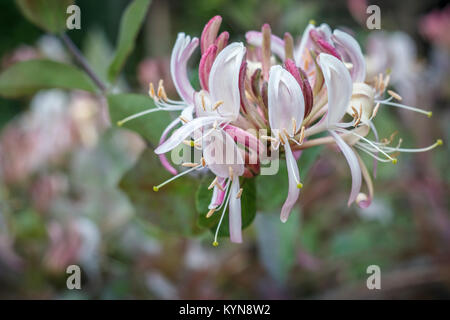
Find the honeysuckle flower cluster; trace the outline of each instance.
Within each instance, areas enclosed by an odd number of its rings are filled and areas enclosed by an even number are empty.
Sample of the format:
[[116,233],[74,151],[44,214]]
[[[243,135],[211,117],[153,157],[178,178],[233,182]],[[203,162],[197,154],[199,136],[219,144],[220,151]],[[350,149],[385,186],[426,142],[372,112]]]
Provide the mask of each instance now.
[[[250,179],[260,173],[261,163],[276,151],[281,151],[287,164],[289,189],[286,200],[281,209],[281,221],[286,222],[302,188],[297,160],[301,152],[307,152],[309,147],[320,145],[336,145],[349,164],[352,182],[348,205],[355,203],[361,207],[369,206],[373,197],[372,176],[356,150],[369,154],[377,161],[397,163],[397,153],[427,151],[441,144],[441,140],[428,147],[420,149],[401,149],[401,140],[394,146],[392,138],[379,140],[374,120],[379,109],[388,106],[402,108],[432,116],[430,112],[401,104],[402,97],[388,89],[390,74],[380,74],[373,79],[366,79],[366,64],[360,46],[352,36],[340,30],[333,30],[326,24],[317,26],[311,21],[297,44],[288,32],[281,38],[272,34],[270,26],[265,24],[260,31],[249,31],[246,35],[247,46],[240,42],[229,43],[229,32],[219,33],[222,17],[216,16],[207,23],[199,39],[180,33],[173,49],[171,59],[171,76],[181,101],[168,98],[161,80],[157,88],[151,83],[149,93],[157,107],[134,115],[120,121],[119,125],[135,118],[157,111],[168,111],[178,113],[178,117],[169,124],[162,134],[160,144],[155,151],[164,167],[175,176],[153,188],[157,191],[166,184],[181,176],[197,170],[209,170],[215,177],[209,188],[213,190],[207,218],[222,211],[213,244],[218,246],[217,235],[228,207],[230,240],[238,243],[242,241],[241,224],[241,197],[243,190],[240,186],[240,179]],[[179,173],[167,159],[166,154],[183,143],[201,152],[201,158],[196,162],[184,162],[181,167],[188,168]],[[200,88],[194,88],[188,78],[187,65],[189,59],[200,44],[201,57],[198,67]],[[373,133],[374,141],[368,138],[369,131]],[[361,192],[364,179],[367,191]]]

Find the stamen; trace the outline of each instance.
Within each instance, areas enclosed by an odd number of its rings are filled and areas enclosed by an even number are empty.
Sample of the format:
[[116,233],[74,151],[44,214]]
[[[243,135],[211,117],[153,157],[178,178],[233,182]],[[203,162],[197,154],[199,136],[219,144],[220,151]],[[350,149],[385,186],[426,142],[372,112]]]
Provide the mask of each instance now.
[[179,119],[185,123],[188,123],[190,121],[188,120],[182,116],[179,116]]
[[259,137],[263,140],[274,142],[274,143],[278,141],[277,139],[269,136],[263,135]]
[[119,127],[123,125],[125,123],[129,121],[137,118],[150,113],[163,110],[164,109],[158,108],[154,108],[152,109],[146,110],[133,115],[126,118],[117,122],[117,124]]
[[385,100],[381,101],[377,101],[377,103],[380,103],[384,105],[392,106],[401,108],[416,112],[421,113],[426,115],[430,118],[432,116],[432,112],[409,106],[406,105],[393,102],[391,102],[388,100]]
[[395,99],[399,101],[403,100],[402,99],[402,97],[397,93],[391,90],[387,90],[388,94]]
[[240,189],[237,194],[236,197],[236,199],[239,199],[241,196],[243,192],[243,188],[240,188]]
[[221,106],[224,102],[223,100],[219,100],[221,101],[217,101],[214,105],[212,109],[213,110],[215,110]]
[[204,94],[202,92],[201,95],[201,105],[204,111],[206,111],[205,100]]
[[191,147],[200,147],[200,144],[197,143],[193,140],[184,140],[183,143],[184,144]]
[[204,168],[206,165],[206,161],[204,157],[201,157],[201,163]]
[[184,167],[189,167],[193,168],[191,167],[197,167],[201,165],[197,163],[187,162],[186,162],[181,165]]
[[216,210],[217,209],[210,209],[206,215],[206,218],[210,218]]
[[233,173],[233,168],[230,166],[228,167],[229,171],[230,180],[233,181],[234,171]]
[[182,172],[175,176],[158,185],[159,186],[154,186],[153,189],[156,192],[158,192],[160,188],[164,186],[174,180],[178,178],[191,172],[200,167],[200,165],[196,166],[198,167],[194,167]]
[[218,177],[216,177],[209,186],[208,189],[209,190],[213,188],[217,183],[218,181]]
[[300,133],[299,143],[302,144],[304,140],[305,136],[305,126],[302,126]]
[[152,81],[149,85],[149,94],[152,99],[155,99],[156,97],[155,91]]
[[293,130],[293,134],[294,136],[297,130],[297,126],[296,119],[294,118],[292,118],[292,126]]
[[283,145],[286,143],[281,133],[278,133],[279,137],[279,139]]
[[[230,194],[231,194],[229,191],[227,195],[226,194],[225,204],[223,209],[222,214],[217,227],[216,230],[213,245],[217,247],[219,243],[217,241],[218,233],[224,217],[228,205]],[[228,189],[226,190],[228,191]]]
[[378,102],[373,110],[371,118],[372,119],[375,117],[379,109],[380,105],[380,103]]

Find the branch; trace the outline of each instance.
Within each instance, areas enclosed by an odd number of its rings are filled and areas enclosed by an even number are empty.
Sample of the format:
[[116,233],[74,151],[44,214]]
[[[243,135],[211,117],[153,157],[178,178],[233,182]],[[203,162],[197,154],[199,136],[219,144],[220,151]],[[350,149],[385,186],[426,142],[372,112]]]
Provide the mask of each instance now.
[[69,50],[74,57],[76,61],[80,66],[94,82],[101,91],[103,93],[105,93],[107,89],[105,85],[95,73],[91,67],[89,65],[87,61],[79,50],[69,37],[68,38],[67,34],[62,34],[61,36],[62,40]]

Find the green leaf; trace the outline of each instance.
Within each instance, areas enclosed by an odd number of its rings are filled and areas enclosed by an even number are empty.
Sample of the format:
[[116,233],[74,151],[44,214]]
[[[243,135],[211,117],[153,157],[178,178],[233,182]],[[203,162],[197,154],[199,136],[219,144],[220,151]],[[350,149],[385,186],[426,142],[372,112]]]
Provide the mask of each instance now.
[[[151,98],[147,96],[139,94],[119,94],[115,95],[108,95],[107,97],[111,119],[114,124],[125,118],[145,110],[156,108],[155,104]],[[132,130],[139,134],[144,138],[155,146],[158,144],[162,132],[171,120],[169,113],[165,111],[157,111],[129,121],[122,125],[122,127]]]
[[66,28],[66,19],[68,18],[67,11],[67,7],[73,4],[74,0],[16,0],[16,3],[22,13],[29,21],[48,32],[53,33],[62,33]]
[[[274,175],[261,175],[257,177],[257,196],[258,210],[266,212],[273,211],[281,208],[282,205],[285,201],[288,194],[288,176],[286,163],[285,159],[280,159],[278,172]],[[323,146],[316,146],[303,150],[303,151],[298,161],[299,170],[301,181],[305,181],[308,173],[322,151]],[[300,202],[302,195],[300,191]],[[308,184],[305,184],[305,188],[307,188]],[[271,189],[267,189],[269,185]],[[276,189],[276,193],[272,191]]]
[[197,213],[195,209],[195,191],[200,181],[189,175],[186,175],[164,186],[157,192],[153,192],[153,186],[157,185],[171,177],[171,174],[164,170],[158,159],[157,155],[151,149],[147,149],[141,156],[137,164],[125,174],[119,184],[120,188],[126,193],[130,201],[133,205],[137,214],[143,221],[147,221],[156,227],[167,232],[172,232],[178,236],[183,235],[194,235],[202,232],[197,226],[196,222],[197,218]]
[[[206,218],[206,214],[208,211],[208,206],[210,202],[212,194],[212,190],[207,190],[212,177],[210,177],[211,179],[205,179],[197,190],[196,197],[196,206],[198,213],[198,218],[197,223],[200,228],[209,229],[213,232],[215,232],[223,210],[217,211],[210,218]],[[241,197],[242,223],[242,229],[248,228],[253,221],[256,215],[256,188],[255,179],[244,179],[241,186],[243,190]],[[219,233],[219,237],[229,237],[229,231],[228,210],[226,211]]]
[[144,20],[151,1],[149,0],[134,0],[127,8],[121,20],[116,54],[109,68],[108,77],[111,82],[115,81],[124,65],[126,60],[134,48],[136,39],[138,35],[141,26]]
[[282,224],[278,212],[274,214],[263,213],[259,214],[255,222],[257,231],[258,249],[262,263],[270,275],[279,283],[284,284],[292,267],[295,263],[296,255],[296,246],[300,232],[300,217],[298,209],[294,209],[289,218],[288,222]]
[[0,95],[10,98],[33,94],[37,91],[43,89],[55,88],[68,89],[78,89],[91,92],[95,92],[96,88],[90,78],[81,71],[75,67],[61,63],[49,60],[28,60],[30,61],[20,62],[13,65],[0,74]]

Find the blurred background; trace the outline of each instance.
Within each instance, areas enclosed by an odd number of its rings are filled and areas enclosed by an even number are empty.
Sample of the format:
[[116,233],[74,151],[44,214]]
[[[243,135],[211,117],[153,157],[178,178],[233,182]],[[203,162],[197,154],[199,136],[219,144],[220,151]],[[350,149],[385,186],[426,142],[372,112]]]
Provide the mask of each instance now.
[[[381,110],[375,122],[383,138],[397,131],[405,147],[424,147],[442,137],[445,145],[427,153],[401,155],[398,165],[380,164],[375,182],[375,200],[367,210],[346,206],[350,185],[347,162],[332,149],[323,149],[308,170],[301,170],[305,182],[296,211],[285,225],[279,221],[279,210],[287,191],[285,171],[274,177],[256,177],[258,212],[252,225],[244,231],[244,243],[237,246],[222,238],[219,248],[211,246],[213,234],[198,227],[194,192],[202,177],[184,177],[156,195],[151,191],[154,184],[167,178],[151,149],[137,133],[109,125],[105,99],[82,91],[42,90],[32,96],[16,99],[0,98],[0,298],[76,299],[265,299],[450,298],[450,168],[449,164],[450,118],[450,8],[445,1],[369,1],[381,7],[381,30],[368,30],[365,23],[367,2],[363,0],[333,1],[242,1],[208,0],[172,1],[153,0],[134,49],[114,91],[146,94],[149,82],[164,79],[170,96],[175,96],[169,73],[170,54],[178,31],[199,37],[205,23],[216,14],[223,17],[222,30],[229,31],[232,40],[243,41],[246,30],[259,30],[263,23],[269,22],[274,33],[281,36],[287,30],[298,40],[310,19],[354,33],[367,57],[369,75],[375,75],[390,69],[392,74],[391,86],[403,96],[405,103],[434,111],[432,118],[387,108]],[[0,72],[21,61],[38,58],[73,63],[72,58],[59,38],[46,34],[23,18],[14,1],[0,1]],[[103,80],[117,40],[120,19],[130,0],[99,1],[76,0],[81,10],[81,29],[67,32]],[[82,290],[68,290],[66,286],[66,267],[73,263],[82,268]],[[368,265],[380,265],[382,290],[367,290]]]

